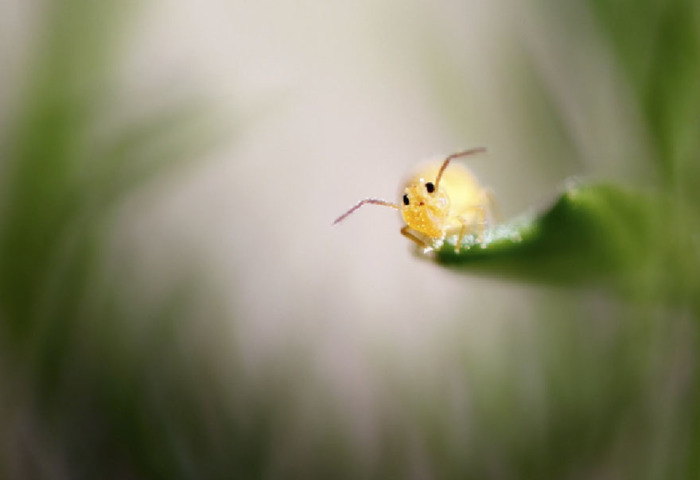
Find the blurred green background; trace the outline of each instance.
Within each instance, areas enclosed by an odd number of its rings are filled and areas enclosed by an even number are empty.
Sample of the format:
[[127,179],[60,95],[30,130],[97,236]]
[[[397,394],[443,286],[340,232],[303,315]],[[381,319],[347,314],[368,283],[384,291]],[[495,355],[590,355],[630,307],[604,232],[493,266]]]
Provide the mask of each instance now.
[[[11,0],[0,3],[0,477],[4,478],[278,478],[671,479],[700,477],[700,372],[697,367],[700,302],[700,3],[691,0],[494,2],[391,0],[346,3],[186,1]],[[494,191],[506,220],[525,212],[543,222],[532,249],[498,248],[481,252],[494,262],[473,263],[477,250],[455,269],[413,256],[394,213],[369,207],[334,229],[329,223],[361,197],[395,198],[402,176],[425,158],[483,144],[490,153],[468,164]]]

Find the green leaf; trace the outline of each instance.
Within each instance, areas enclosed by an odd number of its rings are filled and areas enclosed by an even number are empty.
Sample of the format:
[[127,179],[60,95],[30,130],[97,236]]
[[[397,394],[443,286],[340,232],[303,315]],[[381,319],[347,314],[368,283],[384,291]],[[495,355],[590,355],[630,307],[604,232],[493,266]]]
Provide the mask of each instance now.
[[467,235],[460,251],[456,253],[454,239],[449,239],[434,253],[437,263],[467,272],[479,272],[534,282],[542,282],[563,285],[572,285],[590,283],[611,283],[624,286],[635,279],[648,278],[642,273],[652,266],[644,259],[655,258],[648,253],[656,247],[656,220],[663,202],[652,196],[610,185],[579,185],[568,188],[551,207],[539,214],[525,215],[485,232],[483,243],[479,243],[476,235]]

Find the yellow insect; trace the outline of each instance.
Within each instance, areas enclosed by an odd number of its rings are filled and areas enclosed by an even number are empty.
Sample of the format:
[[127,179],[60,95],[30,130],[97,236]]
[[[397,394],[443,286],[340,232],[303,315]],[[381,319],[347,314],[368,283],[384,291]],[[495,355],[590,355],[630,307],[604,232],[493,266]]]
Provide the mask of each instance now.
[[403,187],[402,205],[378,199],[369,198],[362,200],[334,221],[334,225],[340,222],[366,204],[385,206],[399,210],[406,225],[401,229],[401,233],[425,250],[439,247],[447,235],[458,234],[454,251],[459,252],[463,239],[468,232],[476,233],[478,242],[482,244],[484,231],[492,217],[494,205],[490,192],[482,187],[471,172],[464,165],[454,164],[447,170],[453,159],[485,152],[485,148],[480,147],[451,154],[441,162],[426,165],[407,180]]

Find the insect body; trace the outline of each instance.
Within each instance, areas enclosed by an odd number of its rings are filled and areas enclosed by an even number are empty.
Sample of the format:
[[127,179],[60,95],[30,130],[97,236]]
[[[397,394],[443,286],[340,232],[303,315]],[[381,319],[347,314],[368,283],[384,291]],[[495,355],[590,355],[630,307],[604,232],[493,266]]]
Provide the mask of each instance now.
[[450,164],[454,159],[484,152],[485,148],[477,148],[450,155],[440,163],[427,165],[410,177],[404,185],[401,204],[397,204],[377,199],[366,199],[359,202],[347,212],[335,220],[334,224],[341,221],[365,204],[372,204],[390,207],[399,210],[406,225],[401,229],[401,233],[424,249],[432,248],[442,243],[446,236],[453,234],[458,235],[454,250],[458,251],[467,232],[476,232],[480,242],[491,215],[493,202],[490,193],[482,187],[467,168],[458,164]]

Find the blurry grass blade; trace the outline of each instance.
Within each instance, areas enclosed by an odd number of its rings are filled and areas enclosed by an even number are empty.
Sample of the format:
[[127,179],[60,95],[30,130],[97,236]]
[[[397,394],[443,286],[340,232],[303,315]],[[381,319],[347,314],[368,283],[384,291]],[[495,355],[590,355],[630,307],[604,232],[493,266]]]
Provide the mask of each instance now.
[[656,220],[660,205],[646,195],[607,185],[574,186],[565,191],[552,206],[541,214],[523,217],[497,227],[486,233],[485,244],[479,245],[474,236],[467,237],[468,247],[456,254],[453,242],[447,241],[436,253],[436,262],[469,272],[476,271],[528,281],[570,285],[591,282],[619,281],[640,273],[648,266],[649,253],[654,247]]
[[700,14],[700,3],[693,0],[673,0],[666,2],[647,0],[634,3],[634,15],[629,14],[631,3],[619,0],[596,0],[589,3],[602,32],[607,38],[615,56],[625,71],[633,94],[643,113],[655,144],[660,173],[665,181],[683,179],[684,169],[695,164],[700,146],[696,141],[698,120],[700,116],[700,95],[697,86],[700,73],[700,30],[697,25]]
[[49,1],[41,12],[36,47],[24,87],[17,95],[20,99],[17,110],[8,120],[8,132],[1,146],[4,178],[0,179],[2,214],[0,221],[0,300],[8,316],[18,323],[26,320],[34,306],[52,256],[70,218],[70,177],[88,134],[87,128],[94,119],[95,105],[109,90],[109,71],[113,66],[116,35],[120,32],[118,19],[129,9],[111,2],[89,2],[85,0]]
[[143,119],[131,121],[109,136],[101,145],[97,146],[94,157],[101,160],[86,166],[79,190],[89,196],[86,200],[91,206],[91,210],[99,210],[108,206],[132,189],[147,182],[168,168],[185,161],[197,158],[206,147],[216,142],[216,135],[212,117],[205,106],[184,102],[149,114]]
[[118,65],[115,53],[123,45],[119,41],[131,2],[88,2],[84,0],[57,0],[48,3],[42,12],[38,40],[24,87],[18,94],[17,110],[8,118],[8,133],[0,146],[3,175],[0,182],[0,304],[10,323],[28,333],[37,319],[39,301],[45,294],[54,268],[72,239],[81,232],[104,227],[108,207],[112,205],[132,188],[151,179],[168,165],[188,157],[193,159],[204,142],[211,143],[211,117],[202,115],[205,106],[194,102],[172,104],[168,107],[150,108],[137,119],[123,117],[116,128],[111,122],[116,112],[129,112],[136,103],[119,101],[114,73]]

